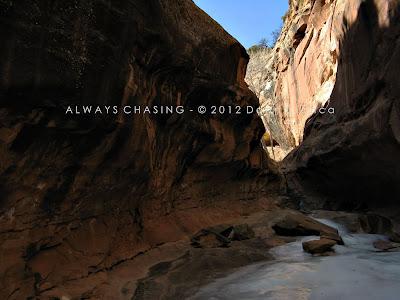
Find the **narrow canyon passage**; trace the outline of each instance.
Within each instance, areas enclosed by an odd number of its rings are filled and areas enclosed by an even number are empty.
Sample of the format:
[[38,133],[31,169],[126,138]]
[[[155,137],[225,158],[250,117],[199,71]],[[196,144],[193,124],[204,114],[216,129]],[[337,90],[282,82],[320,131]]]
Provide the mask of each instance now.
[[394,299],[399,292],[400,207],[398,203],[400,184],[400,82],[397,74],[400,63],[400,2],[396,0],[290,0],[288,12],[282,17],[283,27],[273,43],[246,48],[191,0],[79,1],[12,0],[0,2],[0,146],[0,299],[108,299],[152,300],[157,299],[344,299],[371,298]]

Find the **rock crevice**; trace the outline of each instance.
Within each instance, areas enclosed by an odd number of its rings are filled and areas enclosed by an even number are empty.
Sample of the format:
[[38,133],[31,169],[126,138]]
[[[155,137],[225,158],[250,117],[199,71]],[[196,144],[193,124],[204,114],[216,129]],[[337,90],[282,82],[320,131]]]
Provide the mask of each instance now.
[[[321,207],[352,209],[362,209],[394,205],[398,193],[400,168],[397,157],[400,153],[398,126],[399,113],[398,105],[399,87],[395,66],[399,64],[399,26],[397,21],[400,9],[398,1],[351,1],[337,0],[323,1],[306,0],[302,1],[291,1],[280,38],[274,48],[264,52],[251,55],[247,78],[250,88],[259,96],[261,109],[267,129],[280,145],[292,151],[281,166],[289,185],[290,192],[297,195],[310,194],[329,201],[315,200],[308,203]],[[299,204],[304,207],[306,199]]]

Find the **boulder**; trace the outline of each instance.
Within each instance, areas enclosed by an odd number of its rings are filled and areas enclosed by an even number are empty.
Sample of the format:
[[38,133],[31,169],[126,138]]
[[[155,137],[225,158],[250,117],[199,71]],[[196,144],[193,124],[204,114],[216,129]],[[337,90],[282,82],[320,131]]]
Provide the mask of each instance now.
[[342,241],[336,229],[319,222],[311,218],[300,213],[292,213],[286,215],[284,219],[282,219],[272,226],[273,230],[279,235],[286,236],[305,236],[314,235],[323,236],[333,240]]
[[248,224],[240,224],[238,225],[218,225],[203,229],[193,236],[191,240],[192,246],[201,248],[205,248],[226,247],[232,241],[238,241],[247,240],[255,237],[255,234]]
[[332,247],[337,243],[333,240],[325,238],[320,238],[322,239],[303,242],[302,244],[303,250],[306,252],[313,254],[323,254],[327,252],[332,251]]
[[400,250],[400,244],[391,242],[390,241],[380,240],[375,240],[377,241],[373,242],[373,246],[377,249],[381,250],[382,251],[386,251],[398,249]]
[[210,229],[202,229],[191,238],[191,244],[193,247],[200,248],[209,248],[226,247],[230,244],[230,239],[219,233]]
[[340,245],[344,245],[344,243],[342,239],[338,233],[339,232],[335,231],[333,232],[325,232],[321,234],[321,238],[329,239],[334,241],[338,244]]
[[254,232],[248,224],[241,224],[233,227],[233,235],[232,240],[234,240],[238,241],[250,239],[255,237],[255,233]]

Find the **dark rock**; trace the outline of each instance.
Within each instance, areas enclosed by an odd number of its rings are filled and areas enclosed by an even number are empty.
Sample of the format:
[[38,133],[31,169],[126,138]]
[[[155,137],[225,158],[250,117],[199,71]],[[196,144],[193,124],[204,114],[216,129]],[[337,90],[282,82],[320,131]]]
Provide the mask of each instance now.
[[229,239],[230,241],[233,237],[233,226],[231,225],[215,225],[217,226],[213,226],[205,229],[215,232],[216,232]]
[[[202,115],[190,112],[200,105],[210,106],[258,106],[258,100],[243,81],[248,57],[245,48],[190,0],[80,1],[0,1],[0,70],[0,196],[0,226],[1,236],[0,299],[25,299],[31,295],[47,299],[45,294],[38,295],[34,288],[36,273],[73,298],[79,298],[82,293],[102,284],[95,275],[90,285],[83,281],[92,269],[111,270],[113,266],[160,245],[186,238],[197,230],[200,222],[206,227],[251,209],[256,210],[261,193],[265,188],[265,180],[254,180],[266,175],[266,158],[258,143],[264,130],[257,114]],[[143,111],[148,106],[185,107],[184,114],[148,114]],[[226,238],[211,233],[199,238],[201,244],[227,244]],[[123,106],[141,107],[141,114],[123,114]],[[225,207],[211,217],[201,218],[202,214],[210,212],[210,207]],[[82,105],[92,105],[91,115],[82,115]],[[68,106],[77,107],[81,114],[66,114]],[[106,113],[106,109],[117,105],[118,113]],[[117,294],[116,287],[107,286],[108,294]],[[102,114],[92,114],[97,106],[101,108]],[[63,285],[72,280],[75,287]]]
[[373,241],[373,246],[377,249],[384,251],[387,251],[395,249],[400,249],[400,244],[395,243],[388,241],[382,240],[378,240],[374,242]]
[[238,241],[250,239],[255,237],[255,233],[254,232],[248,224],[241,224],[233,227],[233,235],[232,240],[236,240]]
[[231,241],[230,240],[230,239],[217,232],[207,229],[203,229],[200,231],[191,238],[191,244],[193,247],[200,248],[210,248],[223,247],[227,247]]
[[358,233],[363,232],[361,227],[360,220],[360,214],[358,213],[353,213],[340,211],[322,210],[312,211],[312,215],[317,218],[328,219],[340,224],[344,225],[347,230],[352,233]]
[[400,234],[397,232],[393,232],[389,237],[391,241],[396,243],[400,243]]
[[332,251],[332,247],[337,244],[336,243],[336,242],[330,239],[322,238],[321,239],[304,242],[302,244],[303,250],[309,253],[314,254],[322,254],[329,251]]
[[336,242],[336,243],[340,245],[344,245],[344,243],[342,239],[336,230],[331,232],[325,232],[321,234],[321,239],[323,238],[332,240]]
[[238,225],[218,225],[207,228],[200,231],[192,237],[191,242],[194,247],[208,248],[213,247],[225,247],[232,241],[238,241],[247,240],[255,237],[255,234],[248,224],[242,224]]
[[364,215],[361,215],[359,221],[360,219],[360,224],[362,229],[365,233],[374,234],[392,234],[393,226],[391,220],[388,218],[380,215],[374,214],[368,214]]
[[272,227],[278,235],[287,236],[301,236],[316,235],[320,236],[324,235],[336,239],[340,238],[336,229],[321,223],[311,218],[300,213],[290,213],[285,216],[285,218],[279,221],[275,224]]

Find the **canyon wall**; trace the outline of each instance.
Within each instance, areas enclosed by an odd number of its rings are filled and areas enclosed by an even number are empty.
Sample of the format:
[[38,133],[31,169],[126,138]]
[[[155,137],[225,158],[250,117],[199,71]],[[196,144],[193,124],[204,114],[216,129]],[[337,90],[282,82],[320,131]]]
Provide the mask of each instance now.
[[339,48],[339,41],[344,34],[343,23],[343,16],[345,9],[346,1],[316,1],[306,0],[300,1],[292,0],[289,9],[283,18],[284,22],[281,34],[273,48],[252,53],[246,80],[253,91],[259,96],[261,109],[266,118],[267,126],[281,147],[291,150],[302,142],[304,127],[307,120],[318,108],[326,104],[332,91],[336,79],[337,59]]
[[[267,189],[269,174],[259,141],[263,131],[261,122],[255,114],[203,115],[188,111],[198,105],[224,105],[257,106],[257,99],[244,82],[244,77],[248,56],[242,46],[189,0],[103,1],[36,1],[1,1],[0,6],[0,34],[3,45],[0,49],[0,188],[1,194],[0,215],[0,299],[47,297],[123,299],[134,288],[133,273],[139,275],[141,263],[127,270],[124,277],[111,281],[108,274],[118,267],[165,243],[186,238],[204,226],[222,222],[269,204]],[[140,105],[182,105],[188,110],[183,114],[105,114],[66,114],[67,108],[74,105],[129,106]]]
[[362,1],[328,0],[292,0],[287,14],[282,33],[277,43],[264,60],[270,61],[264,68],[258,71],[258,76],[265,79],[250,87],[260,95],[261,106],[269,128],[280,145],[293,149],[282,165],[282,169],[288,181],[289,191],[296,195],[307,193],[326,196],[329,201],[315,200],[312,205],[326,205],[331,208],[353,209],[395,206],[400,184],[400,145],[399,132],[400,116],[399,105],[400,87],[397,68],[400,63],[400,48],[399,1],[391,0]]

